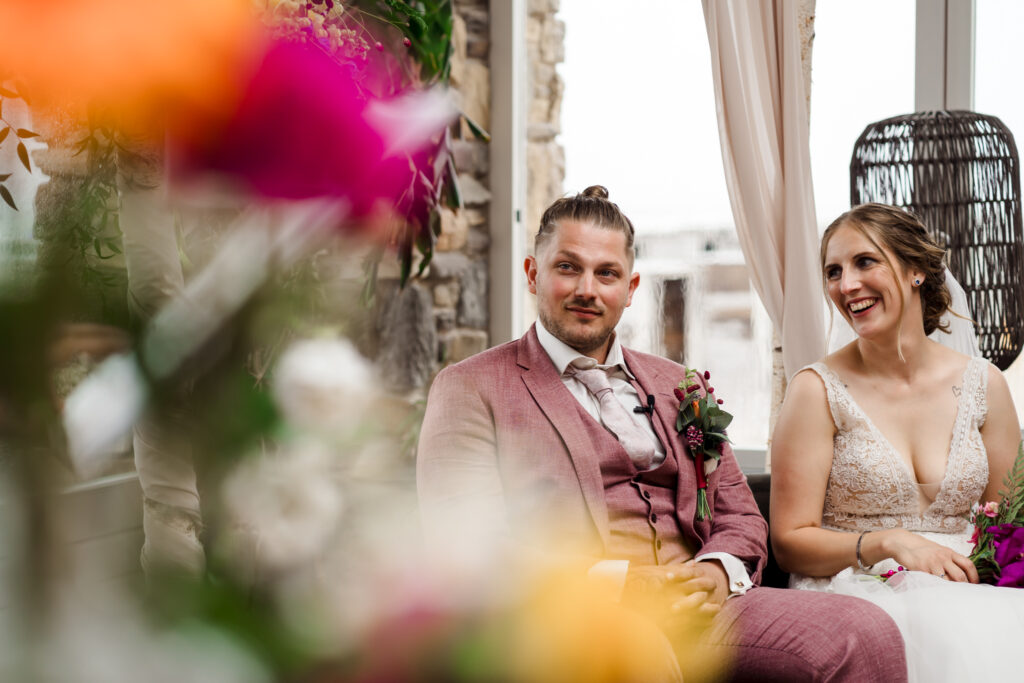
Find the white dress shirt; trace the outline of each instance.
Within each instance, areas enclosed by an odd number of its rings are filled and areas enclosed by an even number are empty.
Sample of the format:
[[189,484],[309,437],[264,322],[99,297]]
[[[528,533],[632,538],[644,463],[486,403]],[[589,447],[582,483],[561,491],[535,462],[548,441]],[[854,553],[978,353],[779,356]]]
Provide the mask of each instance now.
[[[579,359],[589,360],[592,366],[608,370],[609,381],[615,396],[637,423],[650,437],[655,445],[656,453],[654,459],[655,467],[661,464],[666,456],[666,451],[655,433],[648,414],[632,412],[634,407],[646,405],[646,396],[643,401],[631,381],[636,379],[626,365],[619,341],[614,333],[604,364],[600,364],[570,347],[546,330],[538,319],[535,326],[538,340],[560,374],[563,383],[580,404],[594,419],[603,424],[600,417],[599,402],[580,381],[565,373],[568,366]],[[753,586],[744,564],[730,553],[714,552],[700,556],[696,561],[719,560],[728,576],[730,596],[744,593]],[[601,560],[589,570],[590,574],[617,585],[621,589],[624,585],[629,565],[628,560]]]

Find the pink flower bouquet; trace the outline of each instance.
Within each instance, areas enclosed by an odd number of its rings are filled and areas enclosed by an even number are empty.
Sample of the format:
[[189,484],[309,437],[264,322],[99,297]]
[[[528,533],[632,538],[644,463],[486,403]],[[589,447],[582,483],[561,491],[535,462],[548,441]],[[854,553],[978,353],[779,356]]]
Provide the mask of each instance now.
[[972,540],[974,547],[969,559],[975,564],[982,582],[1004,586],[1024,588],[1024,441],[1018,449],[1018,456],[1004,483],[1005,488],[1000,491],[1001,502],[988,501],[983,505],[977,504],[972,508],[971,520],[975,528]]

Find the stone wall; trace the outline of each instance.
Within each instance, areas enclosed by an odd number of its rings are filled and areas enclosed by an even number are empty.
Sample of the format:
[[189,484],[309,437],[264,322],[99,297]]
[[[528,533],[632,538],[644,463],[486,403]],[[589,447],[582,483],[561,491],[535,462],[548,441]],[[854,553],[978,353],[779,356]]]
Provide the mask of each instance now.
[[[464,122],[452,147],[465,207],[456,214],[446,209],[442,216],[442,230],[428,281],[432,289],[438,343],[437,366],[459,361],[487,348],[488,309],[487,254],[489,243],[488,211],[490,198],[489,183],[489,152],[487,143],[475,137]],[[485,130],[490,130],[490,24],[487,0],[460,0],[455,2],[451,83],[458,96],[463,113]]]
[[526,29],[526,37],[529,60],[529,101],[527,119],[527,185],[526,230],[530,249],[544,210],[556,199],[562,195],[565,172],[564,150],[555,138],[560,132],[560,117],[564,84],[561,77],[556,71],[556,65],[564,61],[565,24],[555,16],[559,8],[559,0],[528,0],[528,15]]
[[[489,145],[476,138],[464,123],[453,141],[453,150],[465,207],[459,212],[443,210],[441,232],[427,276],[384,299],[378,318],[379,359],[391,391],[416,393],[425,389],[436,370],[489,348],[488,287],[511,287],[511,283],[490,283],[488,264],[489,232]],[[554,139],[558,135],[563,84],[554,67],[564,59],[564,24],[555,18],[559,0],[528,0],[526,39],[529,62],[527,91],[527,201],[525,222],[531,245],[543,209],[561,195],[564,176],[564,153]],[[463,112],[485,130],[490,130],[490,16],[488,0],[455,0],[451,83]]]

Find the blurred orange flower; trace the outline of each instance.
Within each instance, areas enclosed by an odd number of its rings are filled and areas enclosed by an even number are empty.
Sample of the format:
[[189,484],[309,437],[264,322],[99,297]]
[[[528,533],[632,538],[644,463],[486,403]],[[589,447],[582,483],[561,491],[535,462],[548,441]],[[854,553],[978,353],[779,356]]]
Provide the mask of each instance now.
[[124,0],[6,0],[0,4],[0,67],[3,77],[20,80],[34,99],[64,103],[92,102],[104,105],[123,121],[144,122],[178,103],[192,103],[230,96],[238,75],[253,53],[259,51],[259,29],[247,0],[147,0],[141,3]]

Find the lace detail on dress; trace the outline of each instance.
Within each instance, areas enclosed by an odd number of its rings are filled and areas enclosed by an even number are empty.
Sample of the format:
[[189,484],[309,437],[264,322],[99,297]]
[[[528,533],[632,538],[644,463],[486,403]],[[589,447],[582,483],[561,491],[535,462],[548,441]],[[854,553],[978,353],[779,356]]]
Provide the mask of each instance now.
[[970,360],[964,374],[944,477],[934,500],[922,514],[918,502],[918,485],[896,451],[854,400],[839,377],[822,362],[807,366],[821,377],[825,385],[830,409],[836,426],[833,461],[825,496],[822,519],[822,527],[850,531],[861,531],[901,527],[915,531],[961,533],[967,528],[966,516],[972,504],[978,500],[988,481],[987,456],[979,430],[986,416],[987,360],[977,357]]

